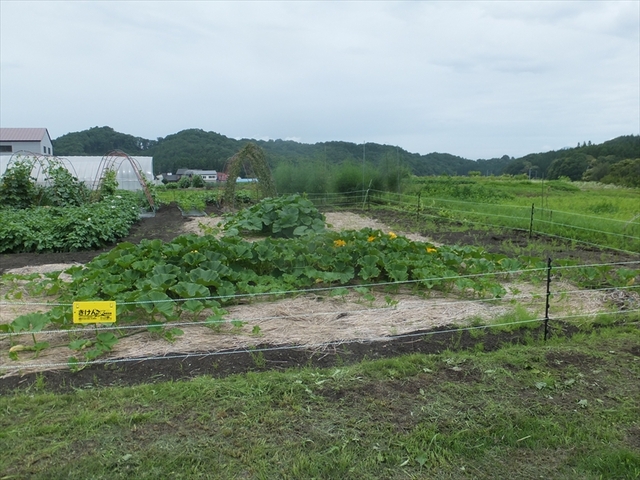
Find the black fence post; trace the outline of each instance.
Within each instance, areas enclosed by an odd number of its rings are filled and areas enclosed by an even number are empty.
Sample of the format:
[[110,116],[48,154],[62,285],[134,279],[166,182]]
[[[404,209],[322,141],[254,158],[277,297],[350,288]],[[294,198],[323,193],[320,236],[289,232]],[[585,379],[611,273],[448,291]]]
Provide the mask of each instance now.
[[533,238],[532,237],[532,233],[534,217],[534,204],[532,204],[531,211],[530,223],[529,234],[529,239]]
[[416,216],[416,220],[419,220],[420,205],[421,191],[419,191],[417,197],[417,205]]
[[545,315],[544,324],[544,341],[546,342],[548,338],[549,309],[550,295],[551,271],[551,264],[552,260],[549,256],[547,264],[547,272],[546,295]]

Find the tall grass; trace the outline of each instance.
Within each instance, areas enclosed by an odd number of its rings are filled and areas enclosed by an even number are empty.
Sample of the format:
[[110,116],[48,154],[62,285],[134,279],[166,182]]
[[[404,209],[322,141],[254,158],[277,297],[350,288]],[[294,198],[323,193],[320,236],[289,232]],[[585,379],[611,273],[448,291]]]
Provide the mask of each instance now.
[[277,190],[281,194],[288,194],[305,192],[311,194],[323,193],[328,191],[329,185],[329,175],[325,164],[317,161],[312,161],[298,165],[287,162],[283,162],[279,163],[273,172],[274,180]]

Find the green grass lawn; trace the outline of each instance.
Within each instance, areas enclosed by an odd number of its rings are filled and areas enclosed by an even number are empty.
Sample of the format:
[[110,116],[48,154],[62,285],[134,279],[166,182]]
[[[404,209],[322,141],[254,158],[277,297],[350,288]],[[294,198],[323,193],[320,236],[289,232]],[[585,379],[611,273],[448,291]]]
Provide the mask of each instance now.
[[63,394],[50,393],[41,381],[27,389],[0,397],[0,478],[128,478],[371,479],[431,478],[436,479],[480,478],[629,479],[640,477],[640,333],[636,324],[612,327],[525,346],[509,346],[490,353],[449,351],[438,355],[414,355],[321,370],[308,368],[238,375],[220,379],[201,377],[191,381],[79,390]]

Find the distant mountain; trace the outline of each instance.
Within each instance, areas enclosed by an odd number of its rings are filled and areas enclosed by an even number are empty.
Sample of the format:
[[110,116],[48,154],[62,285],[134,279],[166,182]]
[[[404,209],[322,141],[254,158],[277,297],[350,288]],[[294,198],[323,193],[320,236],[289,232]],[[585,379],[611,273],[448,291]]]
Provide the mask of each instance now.
[[192,168],[224,170],[228,159],[250,141],[259,145],[266,153],[272,166],[283,161],[296,163],[311,160],[336,164],[346,161],[361,162],[364,157],[367,164],[379,165],[383,163],[408,167],[414,175],[466,175],[469,171],[478,170],[485,174],[499,174],[510,161],[509,156],[496,159],[475,161],[444,153],[416,154],[395,146],[367,143],[363,148],[363,144],[335,141],[310,144],[281,140],[271,140],[267,141],[248,139],[236,140],[214,132],[208,132],[198,129],[188,129],[154,141],[118,132],[109,127],[92,127],[84,131],[65,134],[53,140],[54,151],[57,156],[90,155],[102,156],[113,150],[120,150],[134,156],[139,155],[154,156],[154,173],[173,172],[180,168]]
[[53,140],[54,151],[57,156],[88,155],[100,156],[117,149],[133,155],[154,156],[154,173],[174,172],[180,168],[192,168],[224,170],[228,159],[250,141],[257,143],[265,152],[273,168],[280,162],[298,163],[308,161],[317,161],[335,164],[347,161],[362,162],[364,158],[369,165],[400,165],[409,169],[414,175],[466,175],[471,171],[478,171],[483,175],[518,174],[525,173],[540,177],[558,176],[581,177],[591,168],[596,168],[595,181],[603,178],[608,172],[606,165],[611,165],[626,159],[640,158],[640,136],[623,136],[597,145],[585,144],[572,148],[533,154],[514,159],[506,155],[500,158],[472,160],[445,153],[431,153],[424,155],[409,152],[399,147],[374,143],[360,144],[336,141],[306,144],[293,141],[275,140],[232,139],[221,134],[197,129],[188,129],[154,141],[118,132],[106,126],[66,134]]

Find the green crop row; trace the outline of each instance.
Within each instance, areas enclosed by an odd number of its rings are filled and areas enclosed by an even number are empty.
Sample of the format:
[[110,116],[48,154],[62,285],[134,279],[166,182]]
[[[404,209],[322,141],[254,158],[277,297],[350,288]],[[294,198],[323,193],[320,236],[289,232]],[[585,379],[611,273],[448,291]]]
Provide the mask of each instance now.
[[[166,186],[159,186],[154,189],[156,199],[161,204],[166,204],[175,203],[183,212],[198,211],[203,212],[207,205],[221,205],[223,195],[223,191],[220,187],[201,189],[167,189]],[[248,205],[256,201],[256,196],[250,188],[245,188],[235,191],[235,202],[237,206]]]
[[0,253],[39,252],[56,252],[95,249],[109,244],[127,235],[131,226],[139,219],[139,209],[135,195],[131,195],[123,191],[120,195],[108,197],[99,202],[67,207],[38,207],[23,209],[0,209]]

